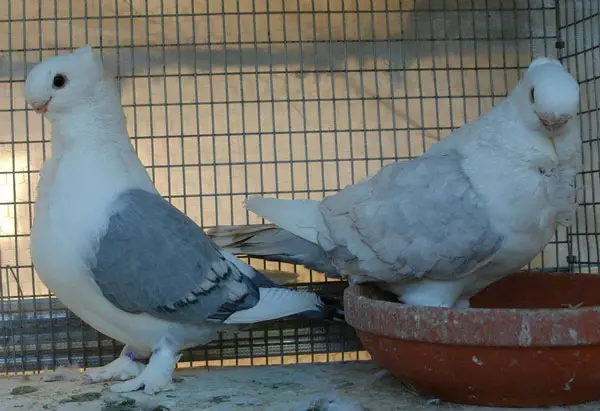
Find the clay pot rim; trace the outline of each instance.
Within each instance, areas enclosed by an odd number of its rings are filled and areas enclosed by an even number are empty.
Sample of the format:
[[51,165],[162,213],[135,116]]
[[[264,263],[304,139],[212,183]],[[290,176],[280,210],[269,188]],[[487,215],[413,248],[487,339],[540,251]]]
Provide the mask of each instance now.
[[369,286],[357,285],[348,286],[344,292],[344,307],[347,322],[356,329],[377,335],[395,339],[454,345],[475,346],[535,347],[593,345],[600,344],[600,306],[594,306],[575,308],[546,308],[536,309],[508,308],[504,309],[492,308],[474,308],[470,309],[408,306],[401,303],[375,299],[367,295]]

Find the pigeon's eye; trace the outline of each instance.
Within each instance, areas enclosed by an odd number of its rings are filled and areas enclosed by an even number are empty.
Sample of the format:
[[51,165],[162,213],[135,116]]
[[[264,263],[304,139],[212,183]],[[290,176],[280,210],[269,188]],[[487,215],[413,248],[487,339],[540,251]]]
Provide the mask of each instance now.
[[530,100],[532,104],[536,102],[535,101],[534,89],[533,86],[530,90]]
[[53,88],[56,89],[60,89],[64,88],[67,83],[67,79],[65,75],[63,74],[58,74],[54,76],[53,83]]

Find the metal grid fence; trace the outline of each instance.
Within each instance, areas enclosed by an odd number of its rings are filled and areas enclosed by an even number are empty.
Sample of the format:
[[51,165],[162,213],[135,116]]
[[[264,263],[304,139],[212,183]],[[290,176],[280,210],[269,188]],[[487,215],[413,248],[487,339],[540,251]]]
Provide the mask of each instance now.
[[557,20],[560,28],[557,44],[561,61],[578,80],[581,88],[580,115],[582,134],[582,152],[583,170],[577,182],[582,189],[578,199],[579,207],[575,222],[569,233],[569,261],[573,270],[597,273],[600,262],[600,251],[598,211],[600,188],[600,172],[599,165],[600,148],[599,144],[600,122],[600,1],[589,1],[561,2]]
[[[26,73],[38,60],[87,43],[100,48],[105,64],[119,81],[132,142],[163,195],[203,227],[260,222],[243,209],[242,202],[247,195],[263,194],[289,198],[319,198],[376,171],[387,163],[417,156],[456,127],[488,110],[514,86],[520,73],[536,55],[560,56],[582,85],[583,179],[585,186],[575,227],[559,232],[544,252],[531,263],[531,268],[594,271],[599,258],[595,191],[599,180],[598,143],[600,92],[600,15],[598,0],[555,1],[547,0],[275,0],[169,1],[163,0],[43,2],[39,0],[6,0],[0,10],[0,179],[1,319],[0,372],[34,371],[68,362],[92,366],[114,359],[121,345],[91,329],[65,309],[36,277],[29,257],[29,238],[38,172],[50,152],[48,127],[39,116],[28,112],[21,94]],[[356,359],[361,348],[351,328],[284,321],[231,335],[188,352],[181,361],[250,364]],[[321,286],[324,276],[296,267],[252,260],[257,267],[296,271],[300,285]]]

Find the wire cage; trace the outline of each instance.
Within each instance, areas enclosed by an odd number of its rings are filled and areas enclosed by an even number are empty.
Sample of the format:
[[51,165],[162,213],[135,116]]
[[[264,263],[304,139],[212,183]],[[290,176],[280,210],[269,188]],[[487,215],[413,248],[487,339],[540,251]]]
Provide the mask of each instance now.
[[[42,59],[88,43],[99,50],[106,66],[118,81],[132,142],[162,195],[202,226],[257,223],[261,220],[243,210],[243,199],[256,194],[286,198],[320,198],[379,170],[384,164],[417,156],[459,126],[487,111],[510,91],[533,57],[540,55],[558,57],[581,84],[582,173],[578,178],[581,190],[577,218],[570,230],[560,230],[544,252],[533,260],[528,269],[596,272],[600,253],[598,222],[600,98],[600,3],[596,0],[219,0],[76,1],[6,0],[0,8],[0,233],[1,262],[0,301],[0,373],[36,371],[72,362],[87,367],[106,363],[117,356],[122,345],[90,328],[66,309],[37,278],[29,254],[29,237],[39,169],[50,153],[49,128],[41,117],[27,111],[22,92],[26,72]],[[213,343],[187,351],[181,363],[253,365],[366,358],[351,327],[282,321],[223,336]],[[254,266],[296,272],[298,285],[318,287],[326,280],[321,274],[293,266],[252,260]]]

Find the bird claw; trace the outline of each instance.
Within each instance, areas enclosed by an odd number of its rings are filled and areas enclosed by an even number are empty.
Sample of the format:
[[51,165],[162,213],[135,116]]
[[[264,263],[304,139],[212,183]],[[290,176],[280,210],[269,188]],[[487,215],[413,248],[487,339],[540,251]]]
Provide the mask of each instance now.
[[147,367],[139,376],[134,379],[113,385],[110,388],[111,391],[117,393],[121,393],[137,391],[143,387],[146,394],[151,395],[161,392],[173,390],[175,387],[171,373],[157,372],[158,370]]
[[84,377],[88,382],[93,383],[109,381],[123,381],[138,377],[143,371],[145,367],[142,363],[137,362],[126,356],[121,356],[105,366],[91,369],[84,372]]
[[169,391],[174,389],[173,378],[173,371],[180,357],[172,347],[166,341],[162,341],[154,351],[146,368],[135,378],[131,380],[113,385],[110,388],[111,392],[122,393],[135,391],[143,387],[146,394],[151,395],[163,391]]

